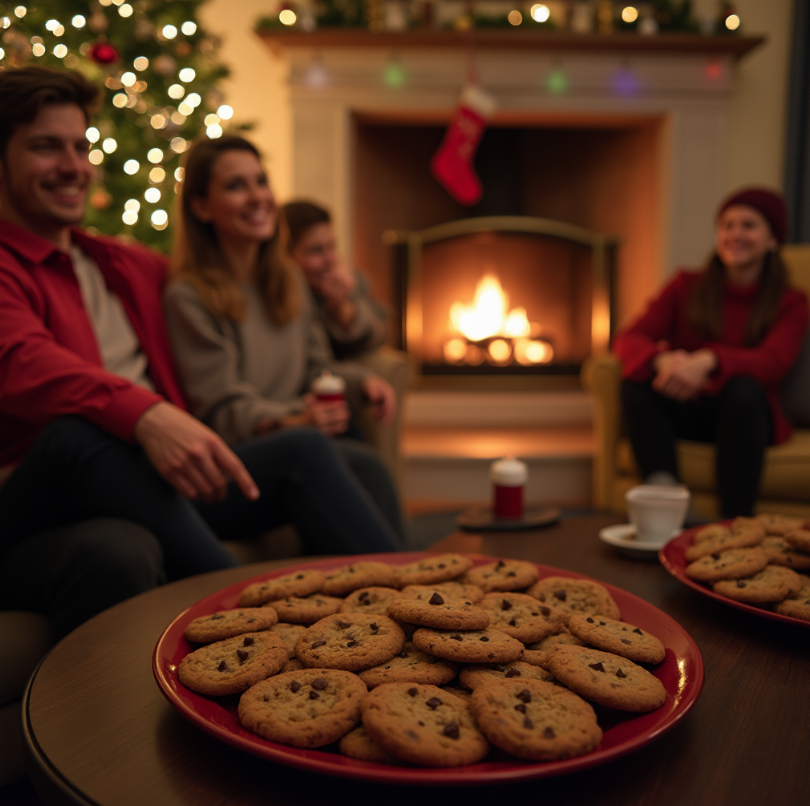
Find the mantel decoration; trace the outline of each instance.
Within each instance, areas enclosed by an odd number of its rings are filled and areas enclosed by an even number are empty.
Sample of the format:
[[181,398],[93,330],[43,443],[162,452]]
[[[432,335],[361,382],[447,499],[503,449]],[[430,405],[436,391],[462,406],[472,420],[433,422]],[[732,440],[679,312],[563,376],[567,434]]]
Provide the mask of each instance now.
[[709,35],[735,34],[740,32],[741,21],[732,3],[722,0],[718,1],[715,13],[699,17],[694,14],[691,0],[645,0],[641,3],[630,0],[546,0],[542,2],[510,0],[280,0],[276,12],[257,21],[257,31],[292,28],[308,32],[326,29],[366,30],[373,33],[436,30],[467,32],[473,30],[514,29],[589,34],[636,33],[640,35],[654,35],[659,33],[685,33]]
[[0,13],[0,69],[34,64],[75,69],[104,88],[101,107],[87,135],[91,143],[90,160],[96,167],[96,179],[85,221],[88,226],[110,235],[131,236],[163,250],[169,248],[171,211],[181,174],[180,157],[193,139],[205,133],[210,137],[220,137],[234,115],[216,84],[229,72],[217,59],[218,41],[203,30],[197,19],[202,0],[33,0],[21,0],[16,6],[9,2]]

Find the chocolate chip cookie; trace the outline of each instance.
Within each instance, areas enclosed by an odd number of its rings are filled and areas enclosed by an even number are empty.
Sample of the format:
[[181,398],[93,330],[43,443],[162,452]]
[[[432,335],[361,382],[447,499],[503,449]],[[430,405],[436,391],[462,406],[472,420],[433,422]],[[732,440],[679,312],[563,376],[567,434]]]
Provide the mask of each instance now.
[[484,758],[489,750],[489,744],[477,726],[467,704],[435,686],[406,683],[389,683],[377,687],[368,693],[362,704],[362,720],[368,734],[386,750],[399,758],[415,764],[432,767],[450,767],[473,764]]
[[659,639],[635,625],[606,617],[579,615],[572,615],[568,621],[568,630],[586,643],[601,650],[619,655],[638,663],[658,664],[665,659],[665,648]]
[[338,747],[340,753],[348,757],[364,761],[396,765],[401,763],[397,757],[387,751],[369,736],[364,726],[361,724],[341,738]]
[[337,613],[343,603],[343,599],[318,593],[305,597],[299,597],[289,596],[278,600],[274,600],[265,607],[274,609],[277,613],[280,620],[287,623],[302,624],[306,625],[315,623],[323,617]]
[[444,598],[465,601],[475,604],[479,603],[484,595],[484,591],[477,586],[452,581],[432,585],[408,585],[401,590],[401,595],[406,598],[411,598],[421,600],[428,600],[436,592],[440,593]]
[[471,709],[480,728],[492,744],[517,757],[533,761],[549,761],[575,757],[591,751],[598,745],[602,737],[593,708],[579,696],[563,688],[537,680],[512,679],[485,683],[473,691]]
[[593,581],[566,577],[553,576],[542,579],[525,592],[542,602],[566,613],[583,613],[593,615],[603,615],[616,619],[620,618],[620,609],[605,587]]
[[524,648],[522,643],[498,630],[491,629],[480,631],[443,631],[427,628],[420,628],[415,631],[412,640],[419,649],[432,655],[456,662],[471,663],[506,663],[519,659]]
[[427,585],[443,582],[454,579],[462,574],[472,567],[472,560],[460,554],[442,554],[428,557],[418,561],[396,567],[396,583],[399,588],[414,584]]
[[295,647],[297,642],[307,629],[304,625],[284,623],[280,622],[271,627],[270,631],[278,635],[282,640],[287,648],[289,657],[291,658],[295,657]]
[[388,587],[370,587],[357,590],[348,595],[343,601],[338,612],[347,613],[364,613],[370,615],[386,615],[390,604],[394,599],[399,597],[400,593],[397,589]]
[[296,657],[309,667],[332,668],[355,672],[376,666],[389,660],[402,651],[405,641],[405,635],[401,627],[389,617],[352,613],[339,613],[324,618],[308,628],[296,645]]
[[219,611],[212,614],[195,619],[186,626],[185,637],[190,641],[196,643],[209,643],[221,640],[245,633],[260,631],[270,628],[277,622],[278,618],[274,610],[267,608],[241,608],[229,610]]
[[366,694],[366,687],[357,676],[346,671],[326,669],[308,669],[284,673],[268,679],[254,686],[241,697],[238,708],[239,719],[245,728],[269,740],[296,747],[315,748],[334,743],[356,726],[360,716],[360,704]]
[[688,563],[712,554],[717,554],[730,549],[757,546],[765,536],[765,528],[758,522],[750,520],[732,524],[726,534],[717,534],[687,548],[684,555]]
[[406,642],[402,651],[386,662],[358,673],[359,677],[370,689],[382,684],[392,682],[409,682],[434,685],[444,685],[453,680],[458,672],[458,665],[419,650],[412,642]]
[[256,683],[278,672],[288,659],[288,653],[281,638],[269,631],[243,634],[204,646],[185,656],[178,666],[178,680],[189,689],[202,694],[217,696],[243,692]]
[[289,596],[307,596],[320,590],[325,578],[324,572],[314,570],[303,570],[248,585],[241,592],[239,603],[241,607],[251,607],[260,605]]
[[810,570],[810,552],[800,550],[793,547],[782,536],[769,535],[759,544],[768,557],[769,564],[781,565],[799,571],[805,571]]
[[371,561],[360,561],[340,568],[327,574],[320,592],[325,595],[342,597],[360,588],[375,587],[394,587],[396,573],[394,567],[386,563]]
[[471,664],[462,669],[459,675],[459,682],[466,688],[472,690],[485,683],[496,680],[513,679],[533,679],[551,682],[554,678],[550,673],[541,668],[522,661],[516,661],[506,664]]
[[802,579],[799,574],[787,567],[776,565],[768,565],[761,571],[751,576],[741,579],[722,580],[714,583],[713,590],[717,593],[728,597],[733,600],[757,605],[778,602],[798,593],[802,585]]
[[804,528],[800,529],[794,530],[785,534],[785,540],[794,548],[801,551],[810,552],[810,530]]
[[654,710],[664,704],[668,695],[662,683],[647,670],[631,661],[611,653],[587,647],[559,645],[550,653],[547,663],[548,670],[564,685],[587,700],[619,710],[633,712],[645,712]]
[[488,593],[481,602],[481,607],[490,612],[490,628],[500,630],[525,644],[537,641],[559,630],[563,625],[563,615],[560,611],[541,603],[534,597],[518,593],[499,593]]
[[689,577],[698,581],[710,583],[725,579],[735,579],[750,576],[762,570],[768,563],[767,555],[759,546],[754,547],[730,549],[723,552],[704,556],[686,566],[683,572]]
[[799,619],[810,621],[810,577],[801,574],[801,587],[797,593],[778,603],[775,607],[777,613]]
[[516,560],[499,560],[495,562],[478,566],[467,572],[462,579],[463,583],[477,585],[486,592],[499,591],[514,591],[524,589],[536,582],[538,577],[538,569],[533,563]]
[[437,629],[478,630],[487,628],[490,623],[490,613],[484,608],[465,602],[446,599],[439,593],[435,591],[428,601],[409,599],[395,599],[388,607],[388,616],[398,621]]

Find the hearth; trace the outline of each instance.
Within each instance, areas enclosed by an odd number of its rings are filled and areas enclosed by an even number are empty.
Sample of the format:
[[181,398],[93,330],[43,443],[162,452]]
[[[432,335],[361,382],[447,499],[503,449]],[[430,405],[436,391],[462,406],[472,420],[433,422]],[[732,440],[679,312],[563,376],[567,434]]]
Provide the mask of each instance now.
[[383,238],[391,249],[399,347],[408,351],[424,376],[576,375],[587,355],[606,351],[611,333],[613,287],[618,239],[558,221],[522,216],[492,216],[462,219],[412,232],[387,231]]

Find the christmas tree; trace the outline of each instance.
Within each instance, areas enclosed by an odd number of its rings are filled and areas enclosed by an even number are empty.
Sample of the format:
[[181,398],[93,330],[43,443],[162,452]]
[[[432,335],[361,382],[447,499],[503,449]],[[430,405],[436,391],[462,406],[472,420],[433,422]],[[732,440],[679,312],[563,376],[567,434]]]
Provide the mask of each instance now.
[[203,31],[196,18],[203,0],[32,0],[15,5],[4,3],[0,12],[0,68],[37,64],[75,69],[102,88],[102,105],[87,133],[92,145],[90,160],[96,166],[97,180],[91,192],[85,224],[106,235],[128,235],[165,251],[169,246],[173,201],[182,175],[180,156],[194,139],[204,132],[210,137],[220,137],[233,114],[216,85],[228,72],[217,60],[218,41]]

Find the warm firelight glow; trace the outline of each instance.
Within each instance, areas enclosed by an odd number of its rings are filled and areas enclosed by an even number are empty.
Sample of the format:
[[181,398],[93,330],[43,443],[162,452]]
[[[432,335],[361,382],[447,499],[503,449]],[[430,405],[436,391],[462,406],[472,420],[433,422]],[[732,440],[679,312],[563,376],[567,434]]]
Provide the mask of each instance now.
[[[513,360],[524,366],[550,363],[554,355],[553,347],[544,339],[530,337],[540,331],[539,325],[530,322],[525,308],[519,307],[509,310],[508,298],[495,274],[489,271],[477,284],[474,299],[471,305],[456,301],[450,308],[450,327],[453,334],[443,345],[443,352],[446,362],[454,364],[480,364],[485,356],[490,363],[504,365]],[[488,339],[488,345],[475,346]]]
[[511,355],[512,349],[510,344],[503,339],[495,339],[490,344],[488,348],[488,353],[490,357],[495,363],[502,364],[507,363]]
[[456,302],[450,308],[450,319],[452,328],[472,341],[478,341],[500,335],[514,337],[528,335],[530,329],[525,309],[518,308],[508,312],[508,300],[496,275],[488,273],[478,283],[472,305]]
[[554,351],[552,347],[548,342],[544,341],[524,339],[520,339],[515,344],[514,352],[516,361],[521,364],[528,366],[536,364],[543,364],[550,363],[554,355]]

